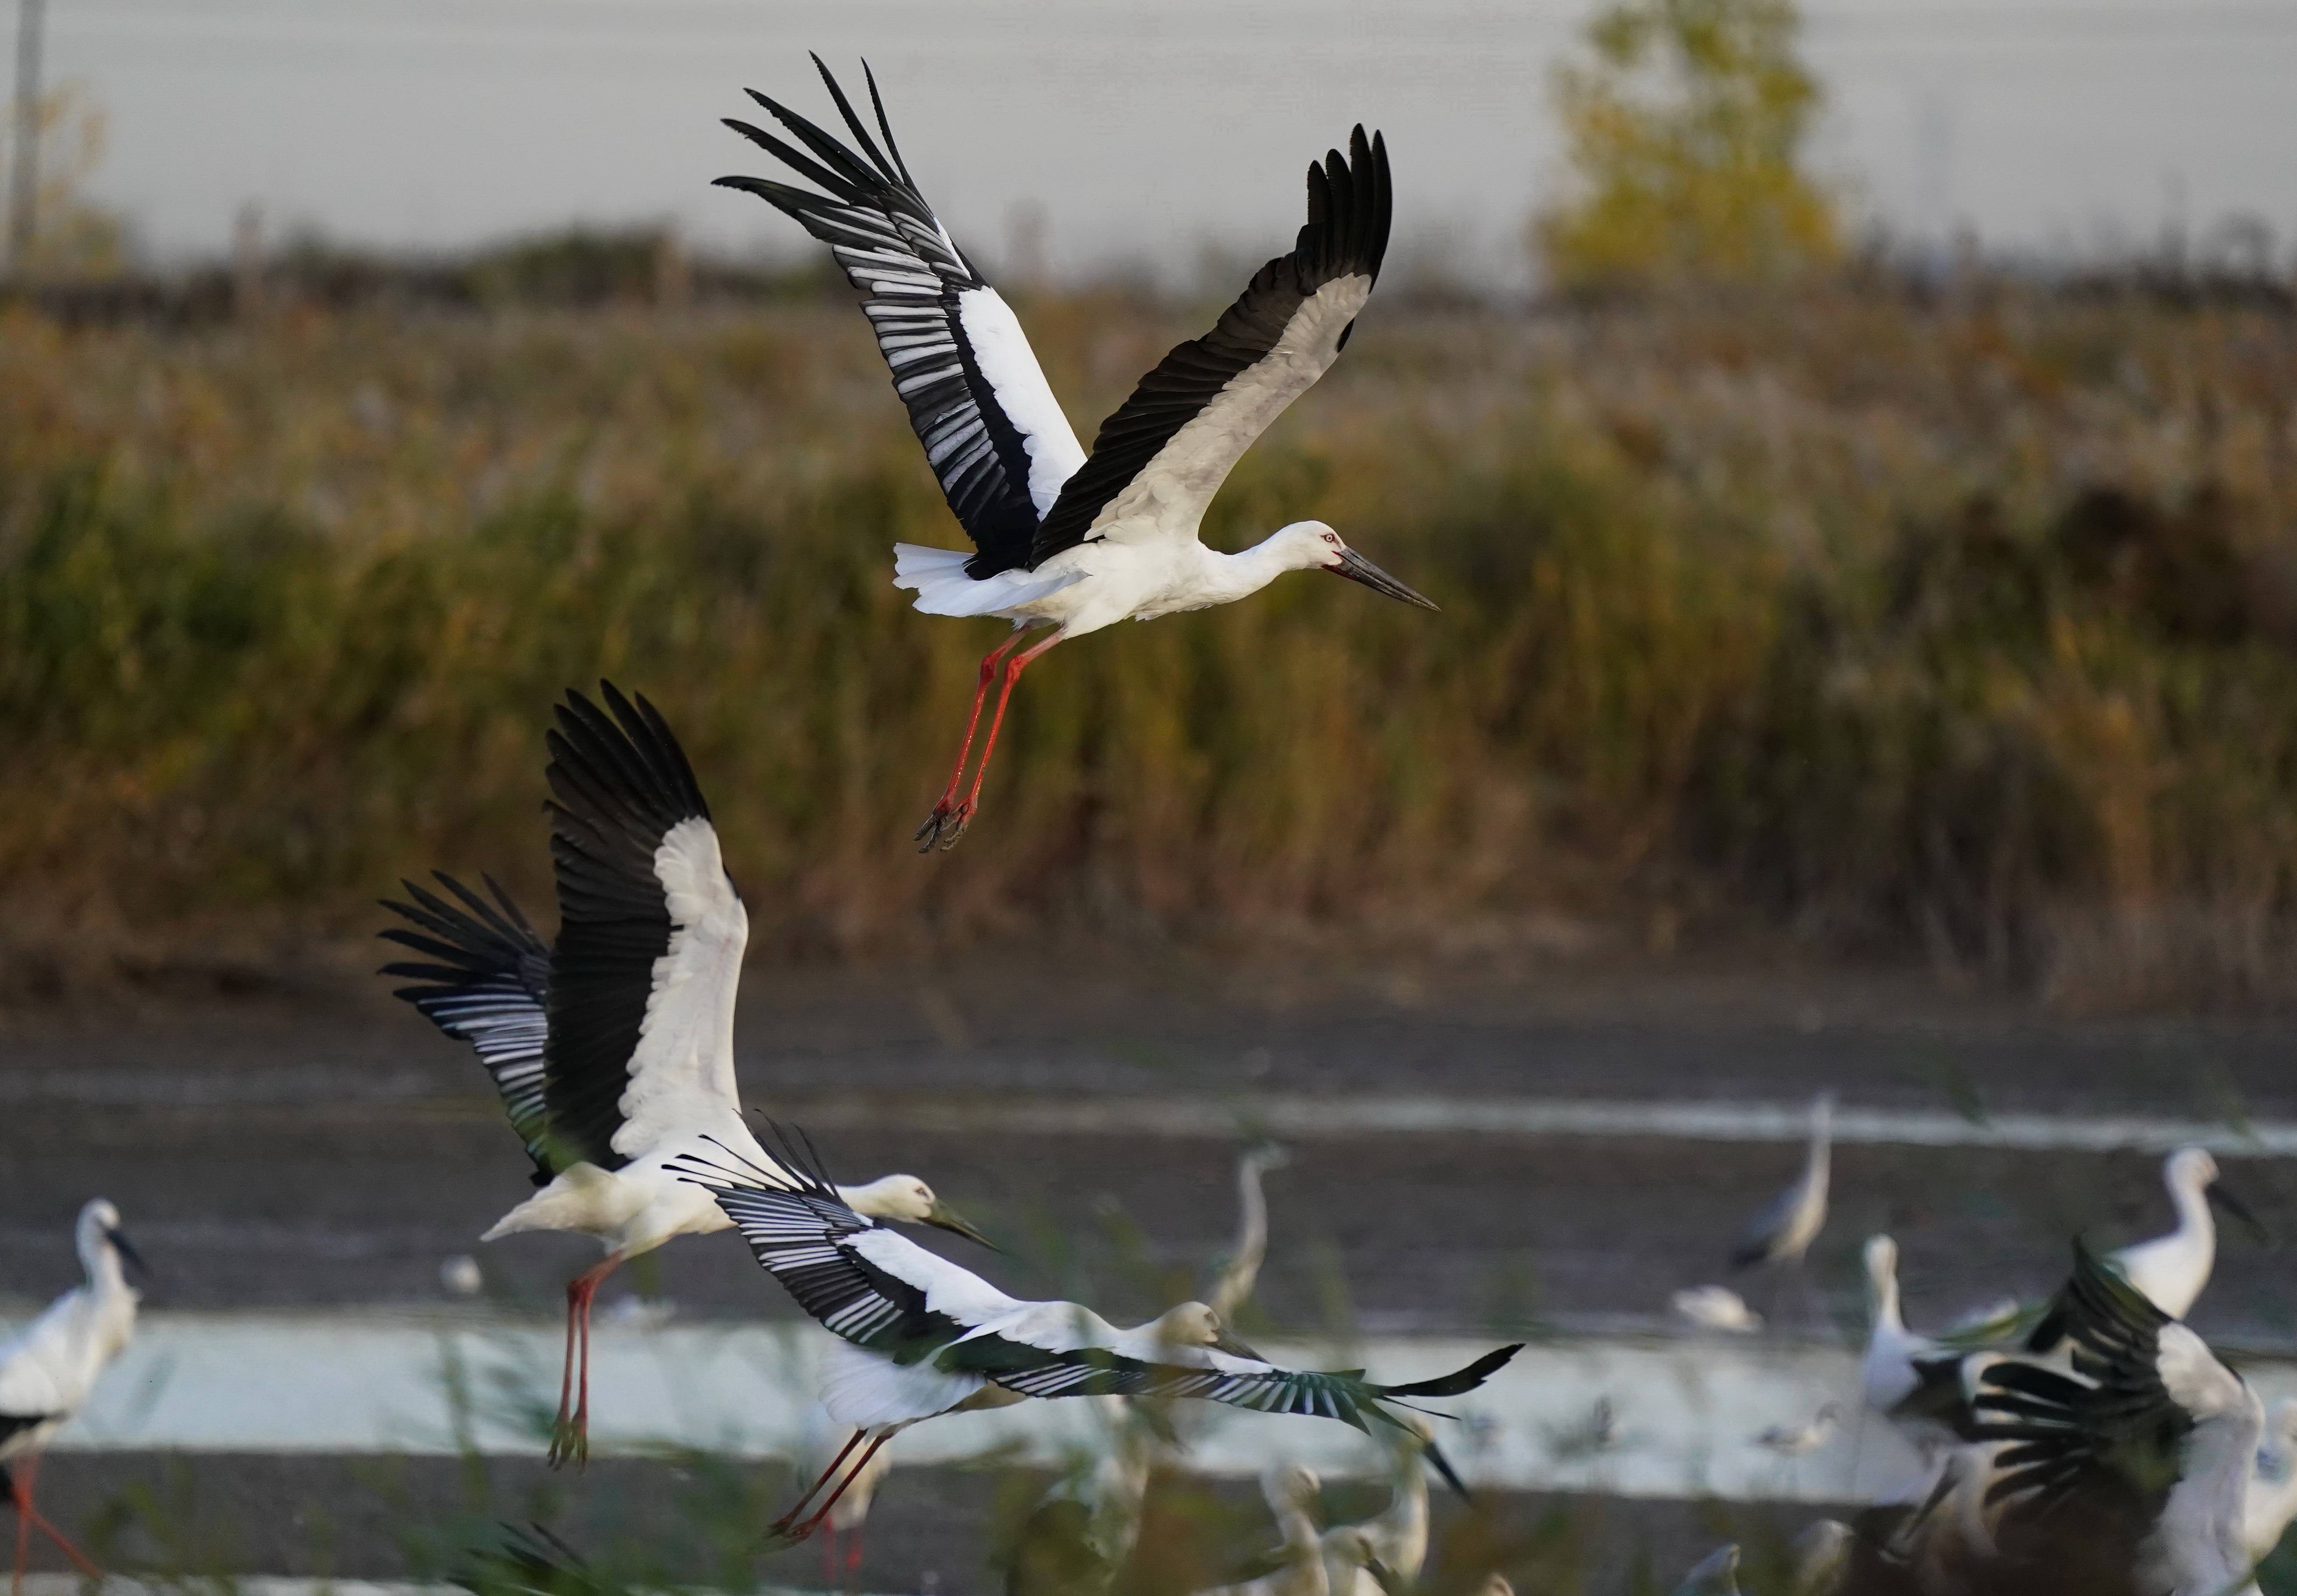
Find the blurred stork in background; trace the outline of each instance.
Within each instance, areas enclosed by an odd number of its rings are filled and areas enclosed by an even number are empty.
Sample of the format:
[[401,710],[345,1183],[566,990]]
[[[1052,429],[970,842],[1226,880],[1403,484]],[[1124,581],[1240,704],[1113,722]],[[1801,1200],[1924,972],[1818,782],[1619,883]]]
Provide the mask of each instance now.
[[[881,148],[818,56],[814,62],[859,152],[775,100],[749,92],[803,150],[750,123],[727,122],[820,192],[740,175],[717,181],[767,200],[825,243],[854,286],[934,473],[976,552],[896,545],[895,580],[926,613],[1004,618],[1015,633],[983,659],[969,720],[948,784],[916,836],[923,850],[953,845],[971,822],[1012,688],[1025,668],[1056,644],[1129,619],[1144,620],[1238,601],[1291,571],[1325,570],[1420,608],[1436,605],[1362,556],[1322,522],[1294,522],[1239,555],[1208,550],[1198,539],[1199,522],[1223,481],[1253,442],[1335,362],[1375,284],[1390,234],[1390,175],[1384,141],[1357,127],[1348,145],[1307,169],[1307,217],[1292,251],[1266,263],[1209,333],[1173,348],[1103,424],[1090,457],[1081,448],[1015,316],[939,221],[910,174],[865,65]],[[987,693],[1001,668],[1004,681],[969,792],[958,797]],[[1050,636],[1007,659],[1030,627]]]
[[123,1265],[144,1266],[122,1230],[118,1211],[110,1201],[96,1197],[84,1205],[76,1221],[75,1243],[86,1281],[56,1299],[42,1314],[0,1346],[0,1485],[17,1514],[13,1587],[21,1595],[31,1528],[40,1529],[87,1577],[101,1579],[102,1572],[36,1507],[35,1488],[42,1448],[87,1402],[100,1376],[133,1338],[139,1293],[127,1283]]
[[[1023,1522],[1009,1561],[1008,1596],[1025,1596],[1058,1573],[1066,1590],[1105,1588],[1128,1557],[1138,1535],[1149,1477],[1158,1460],[1180,1451],[1180,1434],[1159,1408],[1115,1394],[1090,1396],[1099,1422],[1099,1447],[1082,1466],[1056,1482]],[[1254,1292],[1266,1250],[1269,1223],[1263,1177],[1290,1160],[1286,1149],[1265,1141],[1247,1148],[1238,1158],[1239,1228],[1236,1240],[1202,1300],[1224,1324]]]
[[1729,1260],[1733,1269],[1766,1268],[1779,1271],[1792,1269],[1801,1286],[1807,1309],[1815,1326],[1824,1320],[1824,1307],[1817,1303],[1803,1269],[1806,1254],[1824,1227],[1828,1210],[1831,1153],[1831,1121],[1835,1098],[1831,1091],[1815,1097],[1811,1107],[1811,1128],[1805,1165],[1799,1176],[1752,1219]]
[[[1247,1582],[1215,1587],[1202,1592],[1199,1596],[1336,1596],[1328,1581],[1328,1563],[1317,1516],[1321,1484],[1315,1472],[1296,1463],[1284,1461],[1262,1471],[1262,1492],[1280,1534],[1275,1569]],[[1360,1534],[1341,1532],[1347,1553],[1354,1553],[1358,1568],[1371,1554],[1369,1542]]]

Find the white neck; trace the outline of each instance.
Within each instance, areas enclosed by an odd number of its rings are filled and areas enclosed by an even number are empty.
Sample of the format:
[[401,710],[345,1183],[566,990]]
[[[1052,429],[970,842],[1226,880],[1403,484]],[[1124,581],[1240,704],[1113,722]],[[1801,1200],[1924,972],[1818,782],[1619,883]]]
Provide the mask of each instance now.
[[1869,1272],[1870,1316],[1874,1328],[1896,1332],[1904,1330],[1898,1284],[1896,1278],[1895,1269]]
[[1274,535],[1234,555],[1203,548],[1203,568],[1198,580],[1210,603],[1225,603],[1246,597],[1265,587],[1288,571],[1304,568],[1292,559],[1290,545],[1278,534]]
[[2169,1192],[2178,1221],[2177,1230],[2181,1232],[2214,1234],[2215,1219],[2211,1210],[2204,1187],[2188,1182],[2177,1182],[2169,1184]]
[[80,1258],[90,1294],[100,1298],[112,1298],[127,1292],[120,1256],[105,1234],[97,1230],[80,1248]]

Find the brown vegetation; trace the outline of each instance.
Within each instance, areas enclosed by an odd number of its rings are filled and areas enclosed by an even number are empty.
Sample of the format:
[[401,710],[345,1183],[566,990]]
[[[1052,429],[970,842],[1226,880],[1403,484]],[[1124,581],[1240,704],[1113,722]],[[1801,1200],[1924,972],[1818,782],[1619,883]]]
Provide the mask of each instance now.
[[[185,332],[0,315],[0,710],[12,782],[0,825],[0,888],[21,969],[66,971],[214,946],[224,931],[364,932],[375,893],[429,866],[490,870],[544,898],[539,731],[556,693],[605,673],[657,699],[694,753],[768,955],[930,949],[1063,924],[1280,940],[1341,931],[1383,947],[1445,950],[1578,917],[1647,942],[1780,926],[1829,951],[1901,950],[2081,1000],[2277,991],[2297,846],[2297,325],[2280,310],[1981,292],[1938,305],[1836,289],[1522,315],[1371,312],[1340,366],[1247,460],[1216,505],[1207,536],[1231,547],[1294,518],[1323,517],[1445,607],[1437,617],[1299,577],[1232,608],[1105,633],[1058,653],[1024,683],[979,825],[954,854],[919,860],[905,842],[938,785],[992,625],[917,616],[888,582],[892,540],[957,541],[858,321],[842,304],[470,315],[293,310]],[[1022,314],[1083,431],[1193,318],[1086,296],[1025,303]]]

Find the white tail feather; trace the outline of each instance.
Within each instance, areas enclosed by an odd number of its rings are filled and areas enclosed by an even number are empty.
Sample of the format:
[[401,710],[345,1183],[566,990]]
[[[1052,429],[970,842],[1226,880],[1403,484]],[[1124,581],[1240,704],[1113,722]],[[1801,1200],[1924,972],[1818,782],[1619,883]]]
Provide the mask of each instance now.
[[996,615],[1019,620],[1017,610],[1065,588],[1081,578],[1074,572],[1043,577],[1015,569],[977,580],[967,574],[964,567],[970,555],[962,551],[896,543],[894,586],[918,592],[914,607],[923,613],[958,617]]
[[972,1396],[985,1382],[979,1375],[943,1373],[928,1362],[904,1366],[839,1339],[823,1351],[819,1397],[824,1409],[836,1422],[863,1427],[912,1421],[943,1412]]

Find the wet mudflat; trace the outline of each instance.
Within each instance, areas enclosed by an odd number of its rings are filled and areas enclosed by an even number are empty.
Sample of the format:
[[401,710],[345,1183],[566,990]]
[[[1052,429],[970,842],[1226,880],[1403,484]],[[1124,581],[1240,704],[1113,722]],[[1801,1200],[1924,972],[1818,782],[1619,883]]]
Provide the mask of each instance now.
[[[1234,1148],[1256,1131],[1248,1093],[1790,1102],[1831,1086],[1850,1105],[2070,1115],[2141,1111],[2227,1123],[2297,1114],[2297,1027],[2267,1019],[2057,1021],[2014,1001],[1947,997],[1925,979],[1545,976],[1504,984],[1369,978],[1248,1001],[1216,971],[1182,965],[1032,983],[1008,972],[759,974],[745,992],[740,1066],[750,1102],[803,1123],[810,1103],[833,1125],[819,1139],[841,1177],[914,1170],[999,1236],[1009,1255],[980,1263],[1013,1289],[1075,1296],[1145,1315],[1188,1289],[1232,1233]],[[437,1301],[443,1257],[478,1253],[492,1296],[546,1312],[587,1243],[535,1236],[478,1249],[474,1236],[526,1193],[515,1148],[469,1056],[381,996],[349,1004],[269,1002],[16,1020],[0,1042],[0,1291],[40,1297],[66,1283],[68,1216],[94,1191],[118,1200],[161,1269],[154,1305],[226,1309]],[[1435,1332],[1650,1322],[1676,1287],[1717,1278],[1737,1228],[1798,1166],[1794,1145],[1672,1137],[1366,1134],[1305,1139],[1270,1185],[1273,1237],[1257,1310],[1279,1326]],[[1814,1294],[1790,1281],[1748,1284],[1757,1307],[1859,1333],[1856,1249],[1876,1229],[1898,1235],[1915,1324],[2005,1293],[2047,1290],[2078,1229],[2116,1241],[2167,1227],[2153,1155],[1865,1145],[1837,1149],[1834,1216],[1813,1256]],[[681,1243],[625,1272],[625,1287],[701,1316],[770,1317],[788,1311],[730,1237]],[[1174,1098],[1236,1105],[1232,1134],[1157,1135],[1118,1122],[1090,1133],[997,1134],[995,1098]],[[2195,1314],[2205,1330],[2273,1345],[2297,1341],[2297,1279],[2276,1248],[2229,1233],[2217,1281]],[[2229,1158],[2227,1173],[2282,1237],[2297,1237],[2297,1164]],[[912,1107],[976,1094],[991,1103],[958,1131],[918,1131]]]

